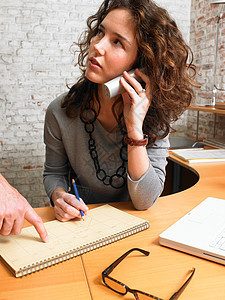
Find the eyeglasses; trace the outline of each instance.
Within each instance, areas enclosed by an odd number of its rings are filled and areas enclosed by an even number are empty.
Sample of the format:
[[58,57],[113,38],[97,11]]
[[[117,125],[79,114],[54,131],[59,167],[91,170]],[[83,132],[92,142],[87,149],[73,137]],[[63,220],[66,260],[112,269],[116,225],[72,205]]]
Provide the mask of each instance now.
[[[118,264],[128,255],[132,252],[134,251],[138,251],[147,256],[151,253],[150,252],[137,248],[132,248],[120,257],[107,268],[102,272],[102,278],[105,285],[112,290],[117,293],[123,295],[127,294],[129,292],[133,294],[136,300],[149,300],[149,298],[153,299],[162,300],[164,300],[160,298],[152,295],[138,290],[129,288],[128,286],[110,276],[109,275]],[[178,299],[178,298],[190,281],[195,272],[195,268],[191,269],[191,273],[188,278],[185,282],[169,299],[170,300]]]

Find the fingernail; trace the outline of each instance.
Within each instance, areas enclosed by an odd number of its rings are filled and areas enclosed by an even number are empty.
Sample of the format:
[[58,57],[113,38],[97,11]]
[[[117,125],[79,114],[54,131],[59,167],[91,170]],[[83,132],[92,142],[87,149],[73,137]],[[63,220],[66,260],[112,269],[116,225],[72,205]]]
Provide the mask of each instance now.
[[44,241],[46,244],[49,240],[48,236],[47,235],[44,239]]

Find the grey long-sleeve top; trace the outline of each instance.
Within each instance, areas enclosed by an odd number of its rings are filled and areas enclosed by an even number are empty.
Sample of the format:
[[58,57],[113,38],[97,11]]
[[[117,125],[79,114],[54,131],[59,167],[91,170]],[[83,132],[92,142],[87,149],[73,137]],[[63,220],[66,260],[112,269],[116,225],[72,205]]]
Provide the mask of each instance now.
[[[138,181],[133,181],[127,173],[126,185],[119,189],[115,189],[109,185],[105,185],[96,176],[96,170],[88,148],[89,134],[84,130],[84,125],[79,116],[75,119],[71,119],[66,116],[65,109],[61,108],[61,103],[66,94],[63,94],[50,103],[46,113],[44,135],[44,141],[46,145],[46,152],[44,174],[44,184],[46,192],[50,199],[53,192],[56,188],[61,187],[67,191],[71,185],[68,178],[71,166],[79,180],[78,189],[80,196],[86,204],[111,202],[120,201],[132,201],[136,209],[141,210],[149,208],[156,200],[160,195],[163,189],[164,185],[169,143],[167,137],[161,140],[157,140],[153,146],[147,148],[147,151],[150,163],[148,170]],[[98,159],[100,167],[105,170],[107,175],[113,175],[122,163],[120,156],[120,151],[122,138],[122,134],[119,132],[110,133],[104,129],[97,119],[94,123],[95,128],[92,135],[95,141],[97,147]]]

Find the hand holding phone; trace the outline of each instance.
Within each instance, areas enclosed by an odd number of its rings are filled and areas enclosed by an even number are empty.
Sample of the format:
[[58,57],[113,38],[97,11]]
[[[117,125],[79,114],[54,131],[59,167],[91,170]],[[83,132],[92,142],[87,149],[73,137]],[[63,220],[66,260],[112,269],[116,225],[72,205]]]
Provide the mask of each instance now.
[[[125,90],[121,84],[120,85],[120,80],[123,75],[121,75],[109,81],[104,84],[104,90],[105,96],[109,99],[110,99],[124,92]],[[135,74],[135,70],[134,69],[130,71],[129,70],[128,74],[133,77],[140,82],[142,82],[142,79]]]

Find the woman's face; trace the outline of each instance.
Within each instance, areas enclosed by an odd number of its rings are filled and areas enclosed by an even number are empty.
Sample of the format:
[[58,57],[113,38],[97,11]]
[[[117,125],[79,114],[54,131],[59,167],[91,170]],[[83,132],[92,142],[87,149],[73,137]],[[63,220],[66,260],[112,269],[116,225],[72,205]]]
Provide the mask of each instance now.
[[120,75],[124,70],[129,71],[132,67],[137,59],[138,51],[138,45],[136,39],[136,34],[134,25],[134,21],[129,11],[125,9],[115,9],[108,13],[99,26],[97,35],[92,40],[90,46],[87,63],[86,76],[90,81],[97,83],[104,83]]

